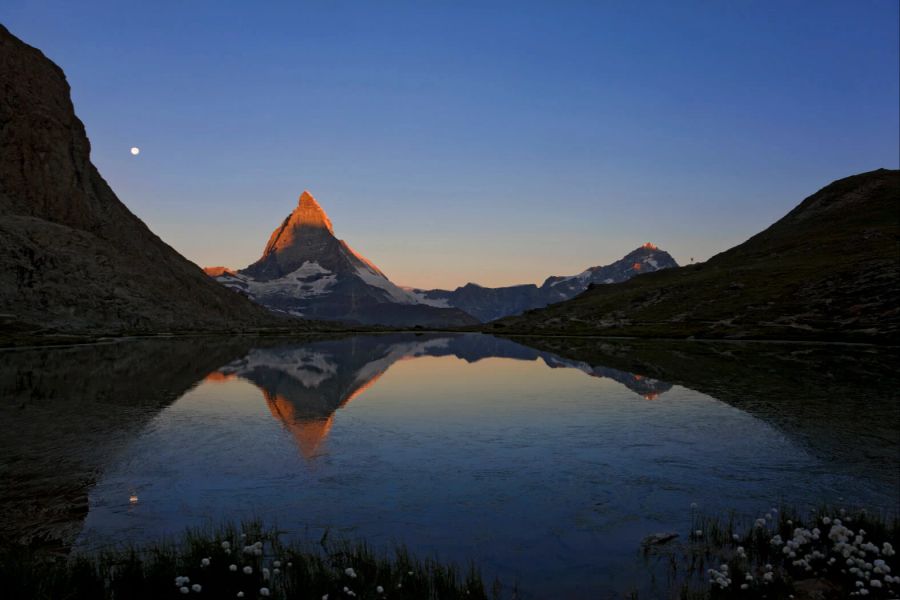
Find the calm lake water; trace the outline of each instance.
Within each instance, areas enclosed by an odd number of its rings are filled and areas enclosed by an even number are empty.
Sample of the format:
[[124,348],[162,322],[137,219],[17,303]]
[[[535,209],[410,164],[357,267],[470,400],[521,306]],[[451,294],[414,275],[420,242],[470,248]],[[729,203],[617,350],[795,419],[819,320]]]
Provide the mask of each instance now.
[[[364,540],[384,549],[401,542],[418,554],[479,565],[485,574],[519,586],[529,597],[601,597],[645,586],[647,569],[638,551],[642,537],[658,531],[688,532],[692,502],[710,513],[731,511],[752,518],[783,502],[803,506],[824,502],[896,511],[898,500],[898,401],[895,351],[842,347],[592,341],[569,347],[564,340],[523,340],[529,344],[481,335],[395,334],[312,341],[230,340],[126,342],[98,347],[1,353],[0,388],[4,393],[3,472],[8,484],[0,505],[19,528],[30,527],[85,548],[126,541],[142,541],[225,518],[260,517],[296,537],[317,541],[327,529],[330,536]],[[33,507],[22,499],[45,496],[47,506]]]

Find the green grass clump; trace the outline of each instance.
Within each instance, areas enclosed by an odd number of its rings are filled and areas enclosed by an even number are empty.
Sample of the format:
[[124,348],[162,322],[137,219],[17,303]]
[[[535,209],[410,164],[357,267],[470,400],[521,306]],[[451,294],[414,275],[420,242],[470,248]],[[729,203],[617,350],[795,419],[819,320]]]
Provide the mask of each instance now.
[[[76,553],[66,558],[49,558],[22,548],[4,550],[0,556],[0,589],[6,597],[19,599],[76,600],[155,600],[189,598],[267,598],[287,600],[311,599],[320,600],[326,596],[331,599],[488,599],[481,576],[473,566],[464,574],[451,564],[417,559],[401,547],[391,555],[377,553],[363,543],[329,542],[325,539],[316,547],[282,543],[276,530],[263,528],[257,521],[239,525],[227,524],[215,529],[191,529],[178,539],[141,546],[122,547],[93,553]],[[492,587],[492,597],[501,596],[499,583]]]

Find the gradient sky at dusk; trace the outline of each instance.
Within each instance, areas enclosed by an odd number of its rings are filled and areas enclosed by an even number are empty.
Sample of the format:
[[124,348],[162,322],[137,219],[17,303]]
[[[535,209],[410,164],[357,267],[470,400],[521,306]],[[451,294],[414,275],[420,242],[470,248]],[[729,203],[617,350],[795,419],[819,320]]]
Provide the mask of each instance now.
[[258,258],[271,232],[309,188],[329,214],[337,234],[377,264],[399,285],[454,287],[472,281],[489,286],[531,282],[613,261],[648,240],[670,251],[679,262],[704,259],[750,237],[829,181],[855,173],[900,164],[900,69],[897,1],[685,2],[338,2],[122,2],[3,0],[0,21],[25,42],[38,47],[67,72],[77,112],[88,128],[93,160],[120,198],[167,242],[197,264],[242,267]]

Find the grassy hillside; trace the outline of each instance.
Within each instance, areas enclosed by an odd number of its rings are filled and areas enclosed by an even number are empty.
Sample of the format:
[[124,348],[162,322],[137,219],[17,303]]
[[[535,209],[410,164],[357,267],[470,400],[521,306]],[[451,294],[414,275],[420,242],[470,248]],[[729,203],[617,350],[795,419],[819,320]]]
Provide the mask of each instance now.
[[792,339],[884,342],[897,340],[900,329],[900,190],[900,171],[882,169],[838,180],[808,198],[782,219],[742,244],[711,258],[706,263],[641,275],[623,283],[597,286],[569,301],[491,323],[486,329],[504,333],[772,339]]

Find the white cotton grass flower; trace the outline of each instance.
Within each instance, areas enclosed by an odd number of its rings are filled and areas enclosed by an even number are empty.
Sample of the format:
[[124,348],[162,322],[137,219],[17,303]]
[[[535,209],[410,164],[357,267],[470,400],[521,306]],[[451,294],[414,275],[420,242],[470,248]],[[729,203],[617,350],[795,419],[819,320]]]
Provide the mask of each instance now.
[[243,573],[247,575],[248,575],[252,574],[253,570],[251,566],[247,566],[243,567]]
[[355,571],[352,567],[349,567],[344,570],[345,575],[346,575],[351,578],[356,578],[357,576],[356,572]]
[[236,595],[236,597],[241,598],[245,597],[244,596],[244,592],[242,591],[238,591]]
[[703,531],[699,529],[697,530],[695,530],[694,535],[697,537],[702,537],[703,535]]
[[210,564],[210,558],[203,558],[201,561],[201,566],[204,567],[208,567]]
[[278,560],[277,560],[273,562],[273,566],[276,568],[280,568],[282,566],[282,562]]
[[279,568],[274,568],[272,572],[273,575],[277,575],[281,572]]
[[202,591],[202,586],[199,584],[193,584],[191,588],[195,593],[198,593]]
[[185,586],[181,586],[179,589],[180,593],[184,594],[188,594],[190,593],[190,589],[189,588]]
[[262,575],[264,580],[268,580],[270,577],[270,572],[268,568],[263,568],[262,571]]
[[190,583],[190,578],[186,576],[177,576],[175,579],[175,585],[178,586],[182,586],[186,584]]
[[260,588],[259,593],[261,596],[266,597],[270,596],[270,591],[267,587],[264,587]]
[[380,585],[376,587],[376,593],[382,594],[384,592],[384,588]]
[[230,542],[228,541],[223,541],[221,544],[221,548],[224,550],[230,550]]
[[229,565],[229,571],[234,572],[235,572],[239,569],[238,568],[236,564],[233,564]]
[[322,600],[327,600],[329,599],[329,595],[328,594],[324,594],[321,599]]

